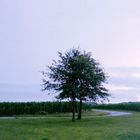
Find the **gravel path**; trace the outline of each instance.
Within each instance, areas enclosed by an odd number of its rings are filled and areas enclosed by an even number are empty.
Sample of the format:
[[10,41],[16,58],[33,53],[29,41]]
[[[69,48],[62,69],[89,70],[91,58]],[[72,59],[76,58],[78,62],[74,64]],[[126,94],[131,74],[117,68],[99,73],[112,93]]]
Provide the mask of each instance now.
[[0,117],[0,119],[15,119],[17,117]]
[[42,117],[38,116],[40,117],[34,116],[29,116],[25,117],[27,116],[20,117],[16,116],[18,117],[0,117],[0,119],[17,119],[15,118],[22,119],[39,119],[37,118],[43,119],[48,117]]
[[[103,110],[97,109],[93,109],[93,111],[100,112],[104,112],[109,114],[105,116],[119,116],[130,115],[133,113],[127,112],[116,111],[108,110]],[[36,117],[0,117],[0,119],[9,119],[22,118],[29,118],[31,119],[42,118],[40,119],[45,118],[47,117],[38,117],[34,116]]]
[[133,113],[127,112],[116,111],[108,110],[103,110],[97,109],[93,109],[93,111],[100,112],[104,112],[109,114],[105,116],[118,116],[131,115]]

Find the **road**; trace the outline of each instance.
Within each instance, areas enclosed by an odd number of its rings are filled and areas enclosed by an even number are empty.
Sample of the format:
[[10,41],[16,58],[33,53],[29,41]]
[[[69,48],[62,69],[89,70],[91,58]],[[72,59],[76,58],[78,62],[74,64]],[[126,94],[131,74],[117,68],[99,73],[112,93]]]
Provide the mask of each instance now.
[[127,112],[117,111],[107,110],[93,109],[93,111],[100,112],[104,112],[109,114],[105,116],[118,116],[131,115],[133,113]]

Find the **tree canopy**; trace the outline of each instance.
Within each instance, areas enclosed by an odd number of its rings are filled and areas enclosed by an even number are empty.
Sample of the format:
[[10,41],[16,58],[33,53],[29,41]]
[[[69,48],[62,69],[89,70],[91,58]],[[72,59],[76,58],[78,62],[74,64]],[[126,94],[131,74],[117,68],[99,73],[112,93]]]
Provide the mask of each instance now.
[[106,76],[103,70],[100,66],[100,65],[96,60],[92,58],[91,53],[88,53],[84,51],[83,52],[78,49],[71,49],[71,50],[63,54],[60,52],[58,52],[59,57],[58,61],[53,60],[52,66],[48,66],[48,71],[41,72],[44,76],[43,81],[43,86],[44,86],[43,90],[48,90],[53,89],[57,91],[59,91],[59,96],[58,94],[57,98],[62,99],[69,99],[72,101],[73,107],[73,115],[72,120],[74,121],[75,119],[76,101],[79,101],[78,115],[78,119],[81,119],[82,107],[82,102],[85,101],[90,100],[95,101],[107,99],[107,97],[110,95],[107,93],[107,89],[103,86],[103,84],[106,80]]

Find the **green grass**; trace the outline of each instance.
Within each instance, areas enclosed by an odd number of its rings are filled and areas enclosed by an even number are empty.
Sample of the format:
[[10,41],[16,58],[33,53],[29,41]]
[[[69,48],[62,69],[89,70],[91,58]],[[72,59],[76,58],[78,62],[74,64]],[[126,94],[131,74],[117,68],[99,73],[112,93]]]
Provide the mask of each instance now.
[[99,114],[94,112],[85,112],[82,121],[71,122],[71,116],[70,118],[68,114],[64,117],[57,117],[59,116],[40,118],[22,118],[10,119],[6,119],[0,120],[0,140],[140,140],[140,113],[135,113],[132,115],[127,116],[111,117],[103,116],[103,113]]

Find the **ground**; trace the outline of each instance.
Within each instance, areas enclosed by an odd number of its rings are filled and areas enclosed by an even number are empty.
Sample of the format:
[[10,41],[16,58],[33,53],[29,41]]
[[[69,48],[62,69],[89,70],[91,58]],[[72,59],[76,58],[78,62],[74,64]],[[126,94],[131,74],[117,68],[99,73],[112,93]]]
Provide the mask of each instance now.
[[65,117],[61,117],[64,115],[54,115],[48,117],[38,118],[28,118],[20,117],[22,118],[17,117],[14,119],[0,119],[0,140],[140,140],[140,113],[138,113],[134,112],[133,115],[123,116],[105,116],[102,114],[96,114],[93,112],[88,113],[90,112],[84,114],[82,121],[71,122],[71,116],[70,118],[68,113]]

